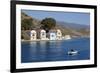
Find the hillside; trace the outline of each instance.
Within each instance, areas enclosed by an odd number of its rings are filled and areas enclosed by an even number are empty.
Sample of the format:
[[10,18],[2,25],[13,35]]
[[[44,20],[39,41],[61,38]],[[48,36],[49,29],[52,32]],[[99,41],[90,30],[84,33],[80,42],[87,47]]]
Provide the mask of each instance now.
[[69,34],[73,36],[73,35],[76,36],[89,36],[90,34],[90,26],[89,25],[85,25],[72,23],[60,22],[58,20],[57,24],[57,28],[61,29],[64,35],[65,34]]
[[[63,35],[71,35],[72,37],[75,36],[83,37],[86,36],[87,37],[88,36],[89,38],[90,32],[90,27],[86,25],[77,24],[73,23],[68,23],[64,22],[56,21],[56,28],[60,29],[61,30]],[[34,16],[34,18],[30,16],[29,16],[26,14],[22,12],[21,15],[21,20],[27,19],[25,20],[30,19],[32,19],[32,26],[31,27],[35,29],[38,28],[40,28],[41,24],[40,23],[41,21],[40,20],[35,18]],[[23,30],[22,34],[23,32],[24,32]],[[27,34],[25,34],[25,35],[26,35]],[[23,34],[23,35],[24,35],[24,34]]]

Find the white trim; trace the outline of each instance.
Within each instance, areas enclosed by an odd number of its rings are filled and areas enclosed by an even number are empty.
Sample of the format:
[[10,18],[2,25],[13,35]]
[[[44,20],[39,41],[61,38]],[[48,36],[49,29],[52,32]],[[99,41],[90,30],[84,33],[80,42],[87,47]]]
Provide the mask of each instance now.
[[[66,7],[57,7],[45,6],[41,6],[27,5],[17,5],[16,8],[16,38],[17,36],[16,41],[16,67],[17,69],[22,68],[31,68],[46,67],[61,66],[66,66],[79,65],[94,64],[94,10],[92,9],[76,8],[72,8],[68,7],[64,8]],[[52,11],[57,11],[72,12],[79,12],[90,13],[90,25],[91,23],[90,32],[91,30],[90,35],[90,40],[91,38],[90,46],[91,50],[90,48],[90,60],[86,60],[72,61],[67,61],[53,62],[47,62],[33,63],[21,63],[21,36],[20,38],[21,34],[21,9],[37,10],[41,10]]]

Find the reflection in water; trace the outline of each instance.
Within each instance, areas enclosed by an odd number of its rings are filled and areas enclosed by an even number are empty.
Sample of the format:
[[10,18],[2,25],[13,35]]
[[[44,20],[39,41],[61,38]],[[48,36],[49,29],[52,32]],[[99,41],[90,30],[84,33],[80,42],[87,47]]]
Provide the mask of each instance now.
[[[36,53],[37,49],[36,50],[37,46],[37,42],[29,42],[30,46],[30,48],[29,48],[31,52]],[[33,50],[33,48],[34,48],[34,49]]]
[[[38,41],[34,42],[36,41],[32,42],[22,42],[22,47],[21,51],[22,49],[22,54],[21,59],[22,63],[31,62],[36,62],[51,61],[58,61],[73,60],[85,60],[90,58],[90,49],[89,51],[90,47],[90,43],[89,39],[84,38],[86,39],[81,39],[66,41]],[[71,56],[66,53],[70,50],[73,49],[79,51],[79,54],[75,55],[76,56]],[[84,46],[83,44],[84,42]]]
[[[37,57],[37,51],[38,53],[37,46],[37,42],[29,42],[30,48],[27,49],[30,49],[30,54],[29,59],[36,59]],[[33,48],[34,48],[34,49],[33,50]]]

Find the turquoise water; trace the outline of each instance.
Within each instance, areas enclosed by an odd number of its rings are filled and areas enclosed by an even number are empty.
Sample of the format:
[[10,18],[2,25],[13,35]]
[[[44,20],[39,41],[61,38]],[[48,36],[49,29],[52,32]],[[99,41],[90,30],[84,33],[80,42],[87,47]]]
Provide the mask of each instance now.
[[[65,61],[80,60],[85,60],[90,59],[90,39],[88,38],[79,38],[77,39],[65,40],[61,41],[63,40],[59,41],[43,41],[27,42],[21,42],[21,61],[22,63],[35,62],[40,62],[55,61]],[[70,49],[76,50],[79,52],[75,55],[68,55],[68,51],[72,50]]]

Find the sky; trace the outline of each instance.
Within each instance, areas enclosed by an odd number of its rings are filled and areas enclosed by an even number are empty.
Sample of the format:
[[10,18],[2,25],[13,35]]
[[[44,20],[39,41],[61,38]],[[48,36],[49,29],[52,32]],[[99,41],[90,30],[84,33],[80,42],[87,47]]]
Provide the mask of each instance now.
[[46,11],[32,10],[23,10],[21,11],[32,17],[33,18],[40,19],[38,20],[43,20],[43,19],[48,17],[53,18],[57,21],[67,22],[70,23],[74,23],[84,25],[90,25],[90,13],[84,13],[80,12],[82,13],[78,12],[60,12],[56,11],[58,12],[54,11]]

